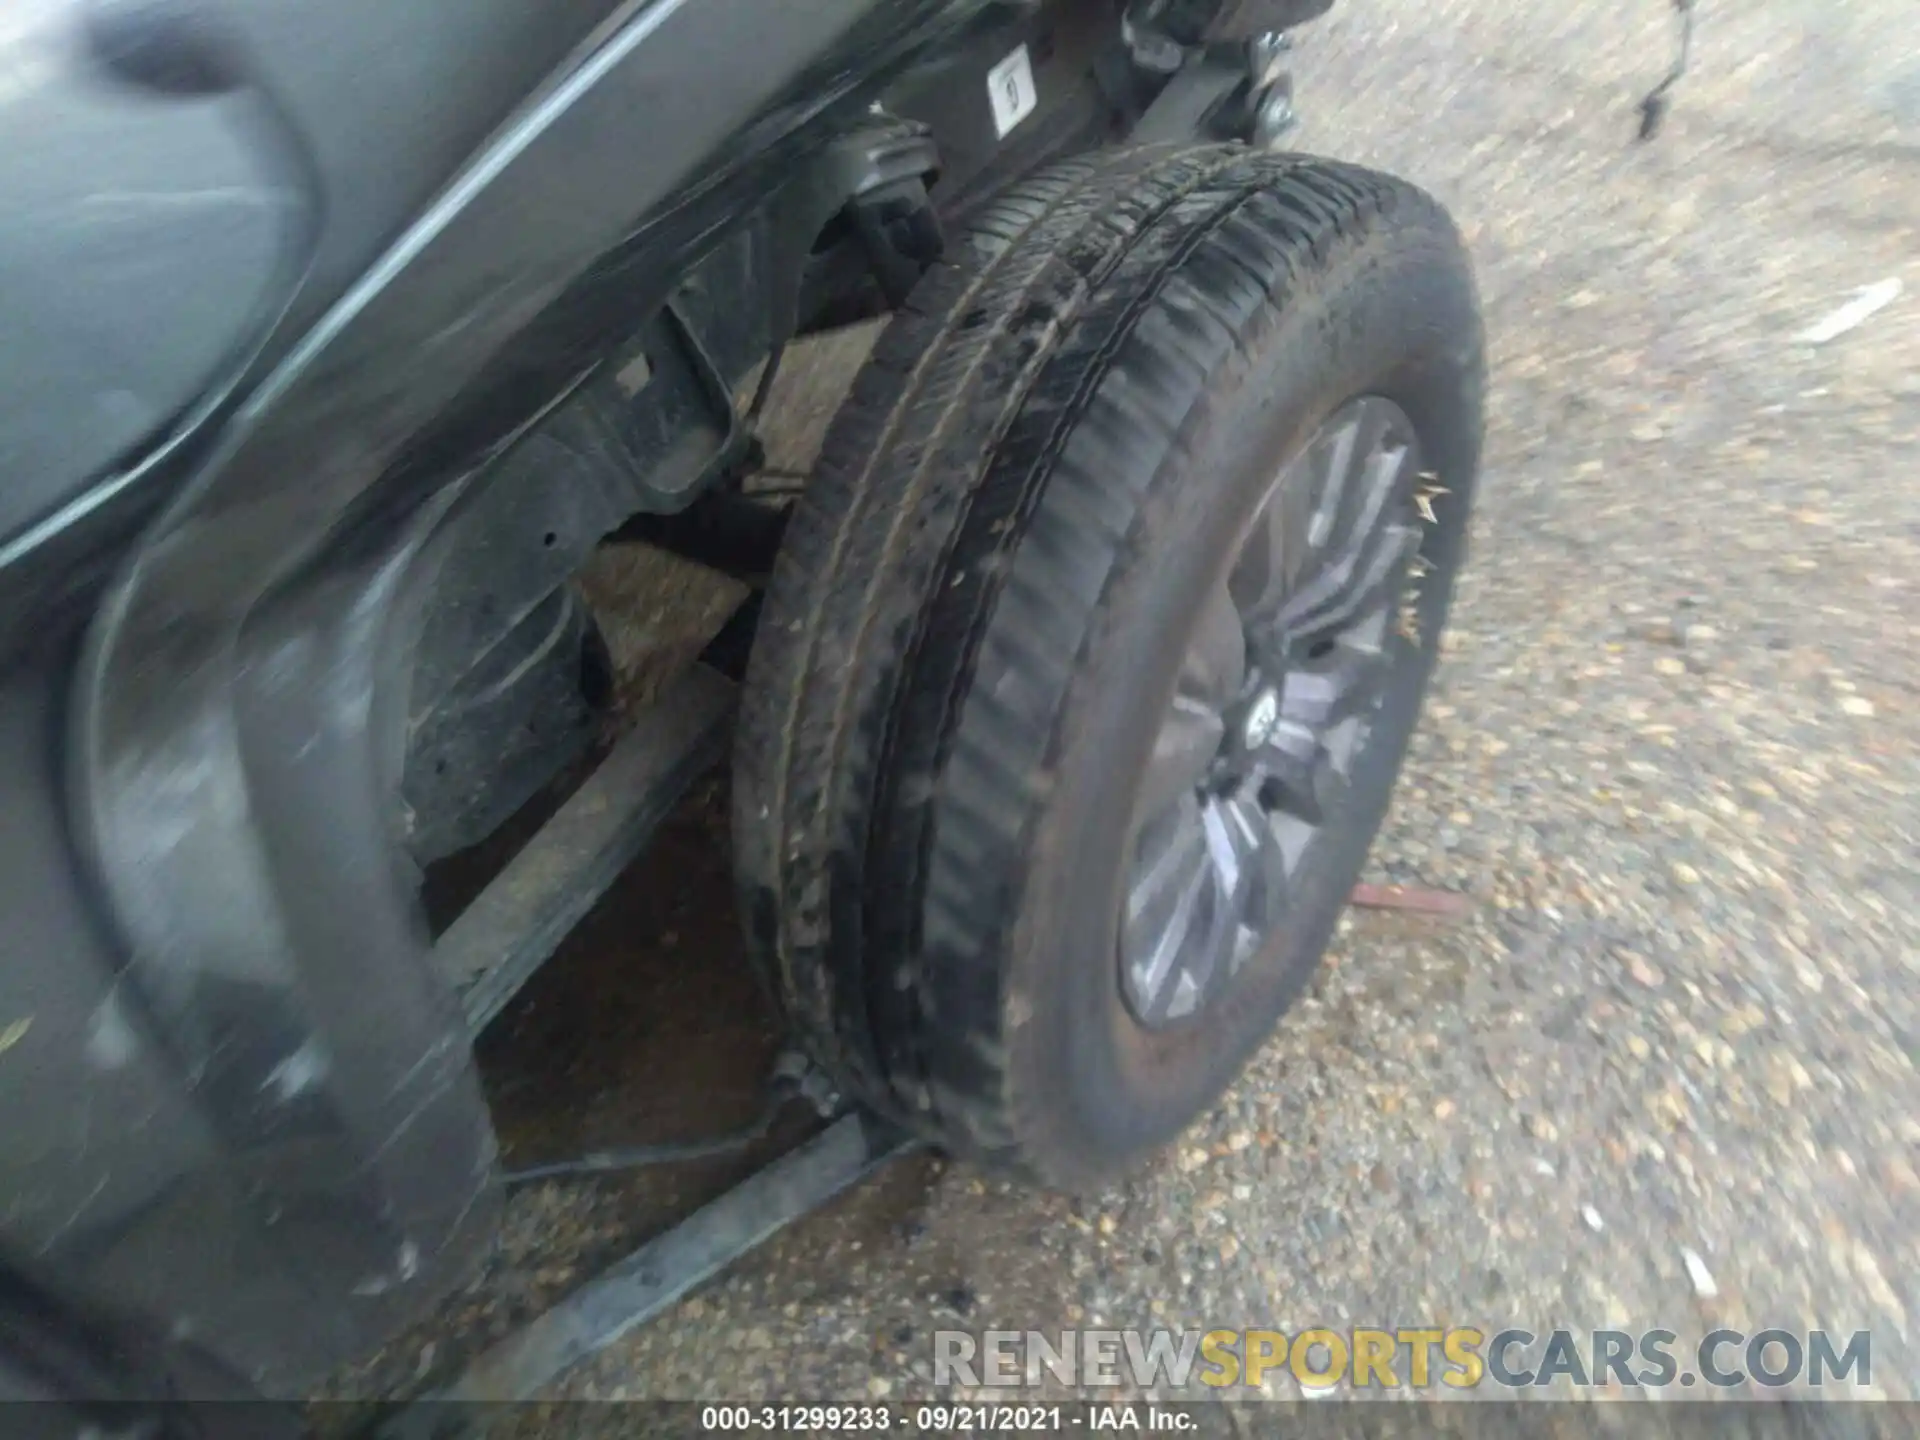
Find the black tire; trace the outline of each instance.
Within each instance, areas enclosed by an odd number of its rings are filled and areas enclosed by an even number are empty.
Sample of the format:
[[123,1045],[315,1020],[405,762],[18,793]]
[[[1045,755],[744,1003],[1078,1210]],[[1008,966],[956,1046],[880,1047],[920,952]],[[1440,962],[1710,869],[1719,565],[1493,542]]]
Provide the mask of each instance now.
[[[1427,679],[1465,539],[1481,433],[1482,344],[1471,273],[1457,233],[1439,206],[1413,186],[1345,164],[1213,147],[1102,153],[1024,182],[981,219],[972,245],[932,270],[882,338],[831,430],[816,475],[796,510],[764,609],[738,735],[734,832],[749,941],[800,1039],[848,1090],[945,1147],[1071,1189],[1098,1182],[1176,1134],[1227,1085],[1312,973],[1383,813]],[[1288,453],[1344,401],[1368,393],[1392,398],[1411,419],[1442,490],[1420,551],[1430,570],[1418,595],[1417,642],[1401,641],[1366,772],[1356,776],[1333,862],[1274,947],[1233,977],[1233,999],[1170,1031],[1141,1028],[1119,995],[1115,934],[1135,783],[1171,696],[1203,581],[1233,551]]]

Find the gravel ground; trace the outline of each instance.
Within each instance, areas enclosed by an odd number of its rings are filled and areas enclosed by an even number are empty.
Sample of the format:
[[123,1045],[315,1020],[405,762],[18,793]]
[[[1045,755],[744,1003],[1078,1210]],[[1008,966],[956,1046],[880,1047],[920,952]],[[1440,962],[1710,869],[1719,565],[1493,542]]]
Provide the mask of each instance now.
[[[1369,878],[1462,889],[1479,902],[1469,922],[1436,928],[1373,912],[1351,914],[1321,978],[1228,1098],[1164,1161],[1111,1192],[1077,1201],[1026,1193],[930,1158],[906,1162],[785,1235],[566,1382],[557,1397],[837,1399],[925,1394],[933,1329],[1475,1323],[1484,1327],[1871,1328],[1879,1393],[1920,1396],[1920,851],[1920,484],[1920,8],[1894,0],[1704,0],[1696,66],[1659,141],[1635,146],[1633,104],[1664,68],[1671,36],[1663,4],[1451,0],[1416,11],[1380,0],[1345,0],[1301,39],[1302,148],[1357,159],[1419,179],[1451,204],[1475,250],[1493,345],[1492,417],[1475,546],[1442,671]],[[565,1271],[623,1227],[631,1190],[608,1185],[532,1191],[515,1201],[512,1266]],[[1817,347],[1794,338],[1861,288],[1893,276],[1907,292],[1853,331]]]

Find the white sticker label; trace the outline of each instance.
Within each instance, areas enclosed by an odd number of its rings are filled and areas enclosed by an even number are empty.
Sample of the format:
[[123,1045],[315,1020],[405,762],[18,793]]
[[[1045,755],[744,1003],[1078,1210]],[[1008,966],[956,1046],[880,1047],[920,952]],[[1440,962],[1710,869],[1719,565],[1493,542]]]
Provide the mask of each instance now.
[[990,103],[998,137],[1003,138],[1034,111],[1037,103],[1037,93],[1027,48],[1023,43],[989,71],[987,79]]

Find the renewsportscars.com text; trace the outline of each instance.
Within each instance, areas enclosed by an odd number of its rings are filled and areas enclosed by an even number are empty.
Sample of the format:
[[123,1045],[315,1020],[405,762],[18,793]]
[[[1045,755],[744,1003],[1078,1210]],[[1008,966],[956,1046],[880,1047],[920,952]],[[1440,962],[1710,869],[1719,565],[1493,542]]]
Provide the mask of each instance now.
[[1417,1326],[1391,1328],[1308,1328],[1294,1333],[1263,1329],[934,1332],[933,1381],[938,1385],[1019,1387],[1051,1380],[1073,1387],[1260,1387],[1284,1373],[1309,1392],[1335,1389],[1536,1388],[1560,1384],[1651,1389],[1743,1386],[1863,1389],[1872,1386],[1870,1332],[1716,1329],[1691,1340],[1670,1329],[1574,1331]]

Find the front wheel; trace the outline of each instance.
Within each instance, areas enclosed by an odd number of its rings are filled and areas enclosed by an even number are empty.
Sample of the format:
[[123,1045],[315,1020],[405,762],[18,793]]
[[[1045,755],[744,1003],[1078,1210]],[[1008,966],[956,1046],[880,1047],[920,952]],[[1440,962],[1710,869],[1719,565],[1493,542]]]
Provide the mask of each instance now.
[[891,325],[839,417],[796,515],[763,614],[736,757],[736,839],[750,940],[799,1036],[851,1091],[946,1147],[1074,1189],[1099,1182],[1176,1134],[1221,1093],[1312,974],[1384,812],[1430,672],[1464,543],[1481,438],[1482,337],[1469,264],[1439,205],[1410,185],[1344,164],[1213,147],[1100,154],[1025,183],[984,216],[966,253],[935,268]]

